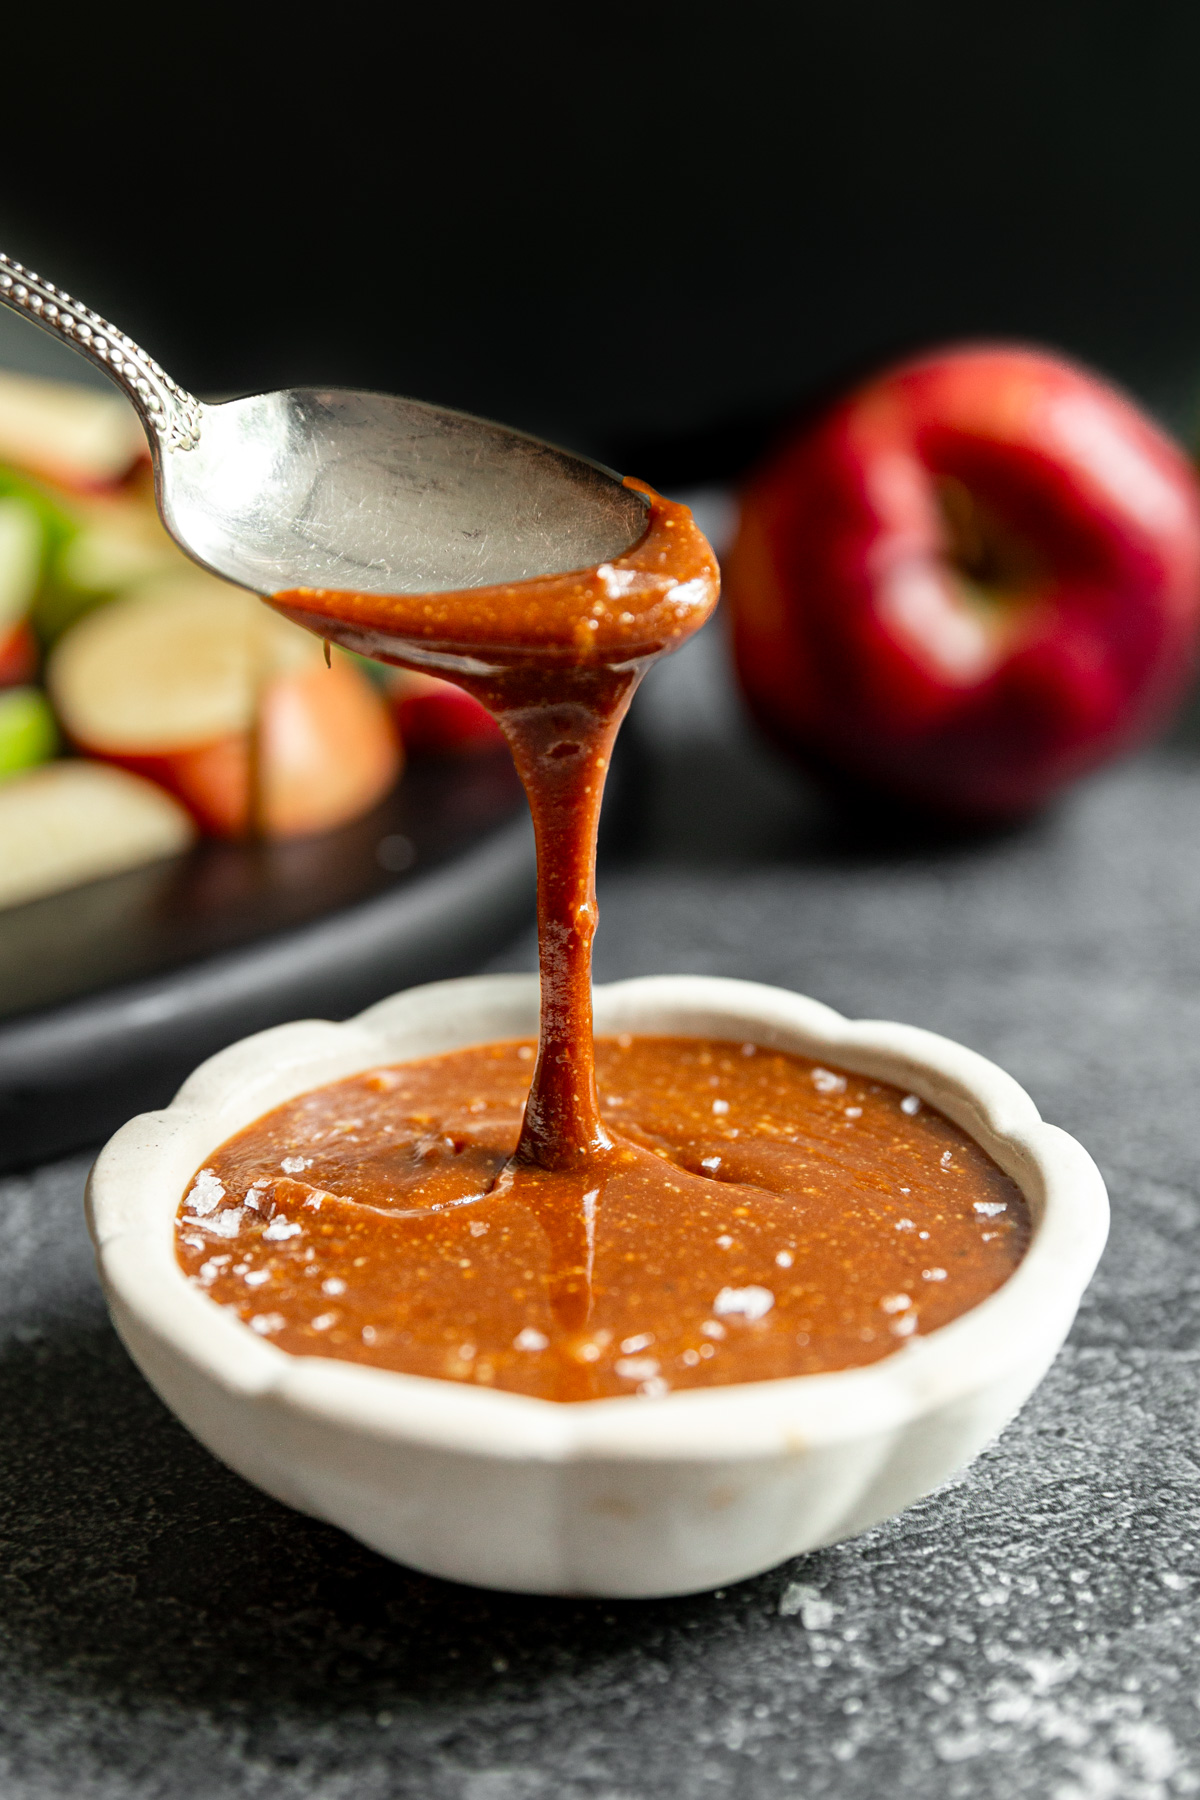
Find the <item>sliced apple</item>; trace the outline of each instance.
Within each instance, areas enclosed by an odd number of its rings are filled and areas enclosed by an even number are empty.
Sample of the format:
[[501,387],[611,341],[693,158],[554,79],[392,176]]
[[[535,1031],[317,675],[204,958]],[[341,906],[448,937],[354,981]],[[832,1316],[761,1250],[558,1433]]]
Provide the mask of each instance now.
[[49,662],[48,683],[65,730],[81,748],[159,781],[184,800],[205,828],[220,835],[300,836],[331,828],[360,814],[382,797],[398,775],[401,757],[385,704],[368,681],[339,656],[327,669],[319,641],[277,616],[253,596],[196,571],[149,585],[84,618],[62,637]]
[[0,786],[0,907],[12,906],[103,876],[179,853],[193,841],[196,829],[186,810],[176,800],[147,781],[117,768],[83,760],[55,762],[18,776]]
[[[58,747],[58,733],[53,712],[45,695],[38,687],[17,686],[0,693],[0,782],[4,782],[22,772],[47,761],[53,757]],[[0,840],[0,856],[6,848]]]
[[36,672],[39,659],[38,641],[28,622],[22,620],[7,628],[0,627],[0,690],[28,682]]
[[44,550],[44,536],[42,524],[34,507],[20,496],[7,494],[0,496],[0,636],[4,635],[29,613],[40,582]]
[[0,460],[70,488],[91,489],[119,482],[147,452],[145,435],[133,409],[117,392],[109,394],[72,383],[59,383],[0,371]]
[[504,741],[498,724],[477,700],[453,683],[415,671],[395,670],[389,680],[389,693],[404,746],[409,750],[437,754],[463,755],[494,748]]

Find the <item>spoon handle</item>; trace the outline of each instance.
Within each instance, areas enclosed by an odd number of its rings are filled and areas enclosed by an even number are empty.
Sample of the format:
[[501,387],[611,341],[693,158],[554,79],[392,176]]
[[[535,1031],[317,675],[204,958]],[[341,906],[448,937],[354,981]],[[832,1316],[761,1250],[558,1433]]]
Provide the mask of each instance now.
[[202,411],[199,401],[182,389],[138,345],[95,312],[0,251],[0,302],[25,316],[72,347],[106,373],[123,390],[139,414],[153,448],[168,451],[185,451],[194,448],[200,439]]

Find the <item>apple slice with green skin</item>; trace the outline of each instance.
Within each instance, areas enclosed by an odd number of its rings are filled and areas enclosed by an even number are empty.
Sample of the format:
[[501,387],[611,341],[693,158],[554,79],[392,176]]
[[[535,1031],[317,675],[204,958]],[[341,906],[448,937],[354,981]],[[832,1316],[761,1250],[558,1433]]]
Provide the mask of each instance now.
[[275,614],[246,592],[195,571],[138,589],[80,620],[58,643],[48,665],[48,684],[63,728],[81,749],[157,781],[181,798],[206,830],[221,836],[301,837],[335,827],[365,812],[389,790],[401,768],[400,752],[385,702],[370,682],[338,655],[326,666],[320,642]]
[[8,780],[23,771],[50,760],[58,749],[58,733],[52,709],[44,693],[33,686],[19,686],[0,693],[0,783]]
[[13,906],[95,879],[185,851],[195,838],[195,825],[184,807],[150,782],[109,765],[76,759],[51,763],[0,784],[0,907]]
[[43,526],[35,507],[16,494],[0,495],[0,638],[8,633],[29,614],[40,583],[45,545]]
[[132,407],[118,393],[105,393],[78,384],[54,382],[0,371],[0,460],[71,489],[92,490],[109,486],[121,481],[147,453],[145,436]]

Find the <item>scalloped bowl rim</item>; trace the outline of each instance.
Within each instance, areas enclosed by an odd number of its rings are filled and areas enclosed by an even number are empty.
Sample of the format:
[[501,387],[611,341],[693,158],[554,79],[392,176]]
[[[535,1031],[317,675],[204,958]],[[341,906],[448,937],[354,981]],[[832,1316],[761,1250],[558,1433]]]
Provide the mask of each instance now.
[[1035,1222],[1027,1255],[999,1290],[957,1319],[864,1367],[757,1382],[566,1404],[321,1357],[293,1356],[258,1335],[192,1284],[174,1257],[174,1218],[192,1173],[233,1133],[290,1097],[365,1069],[474,1043],[536,1034],[537,976],[473,976],[407,990],[340,1024],[312,1020],[276,1027],[243,1040],[200,1064],[168,1108],[131,1119],[102,1150],[88,1183],[88,1220],[119,1329],[124,1311],[172,1353],[232,1395],[272,1398],[294,1412],[380,1438],[501,1459],[558,1462],[591,1459],[702,1463],[808,1450],[896,1427],[967,1396],[1032,1360],[1048,1362],[1067,1330],[1107,1238],[1108,1202],[1102,1177],[1088,1153],[1069,1135],[1042,1120],[1032,1100],[1011,1076],[977,1053],[921,1028],[883,1021],[851,1021],[818,1002],[776,987],[726,978],[675,975],[632,979],[595,989],[596,1030],[721,1037],[795,1051],[906,1087],[966,1129],[1019,1184]]

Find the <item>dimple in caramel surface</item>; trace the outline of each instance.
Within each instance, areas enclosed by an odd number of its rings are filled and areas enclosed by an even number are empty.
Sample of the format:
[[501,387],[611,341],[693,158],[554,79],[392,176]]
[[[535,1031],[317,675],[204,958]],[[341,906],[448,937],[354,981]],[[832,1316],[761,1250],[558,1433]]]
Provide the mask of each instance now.
[[296,1098],[229,1140],[197,1174],[178,1212],[177,1253],[186,1274],[281,1349],[566,1401],[735,1383],[870,1364],[978,1304],[1011,1274],[1028,1244],[1030,1216],[1017,1186],[958,1127],[902,1090],[782,1052],[719,1040],[624,1036],[595,1042],[600,1109],[612,1148],[594,1152],[583,1169],[550,1170],[513,1161],[536,1048],[529,1042],[500,1042],[370,1072]]

